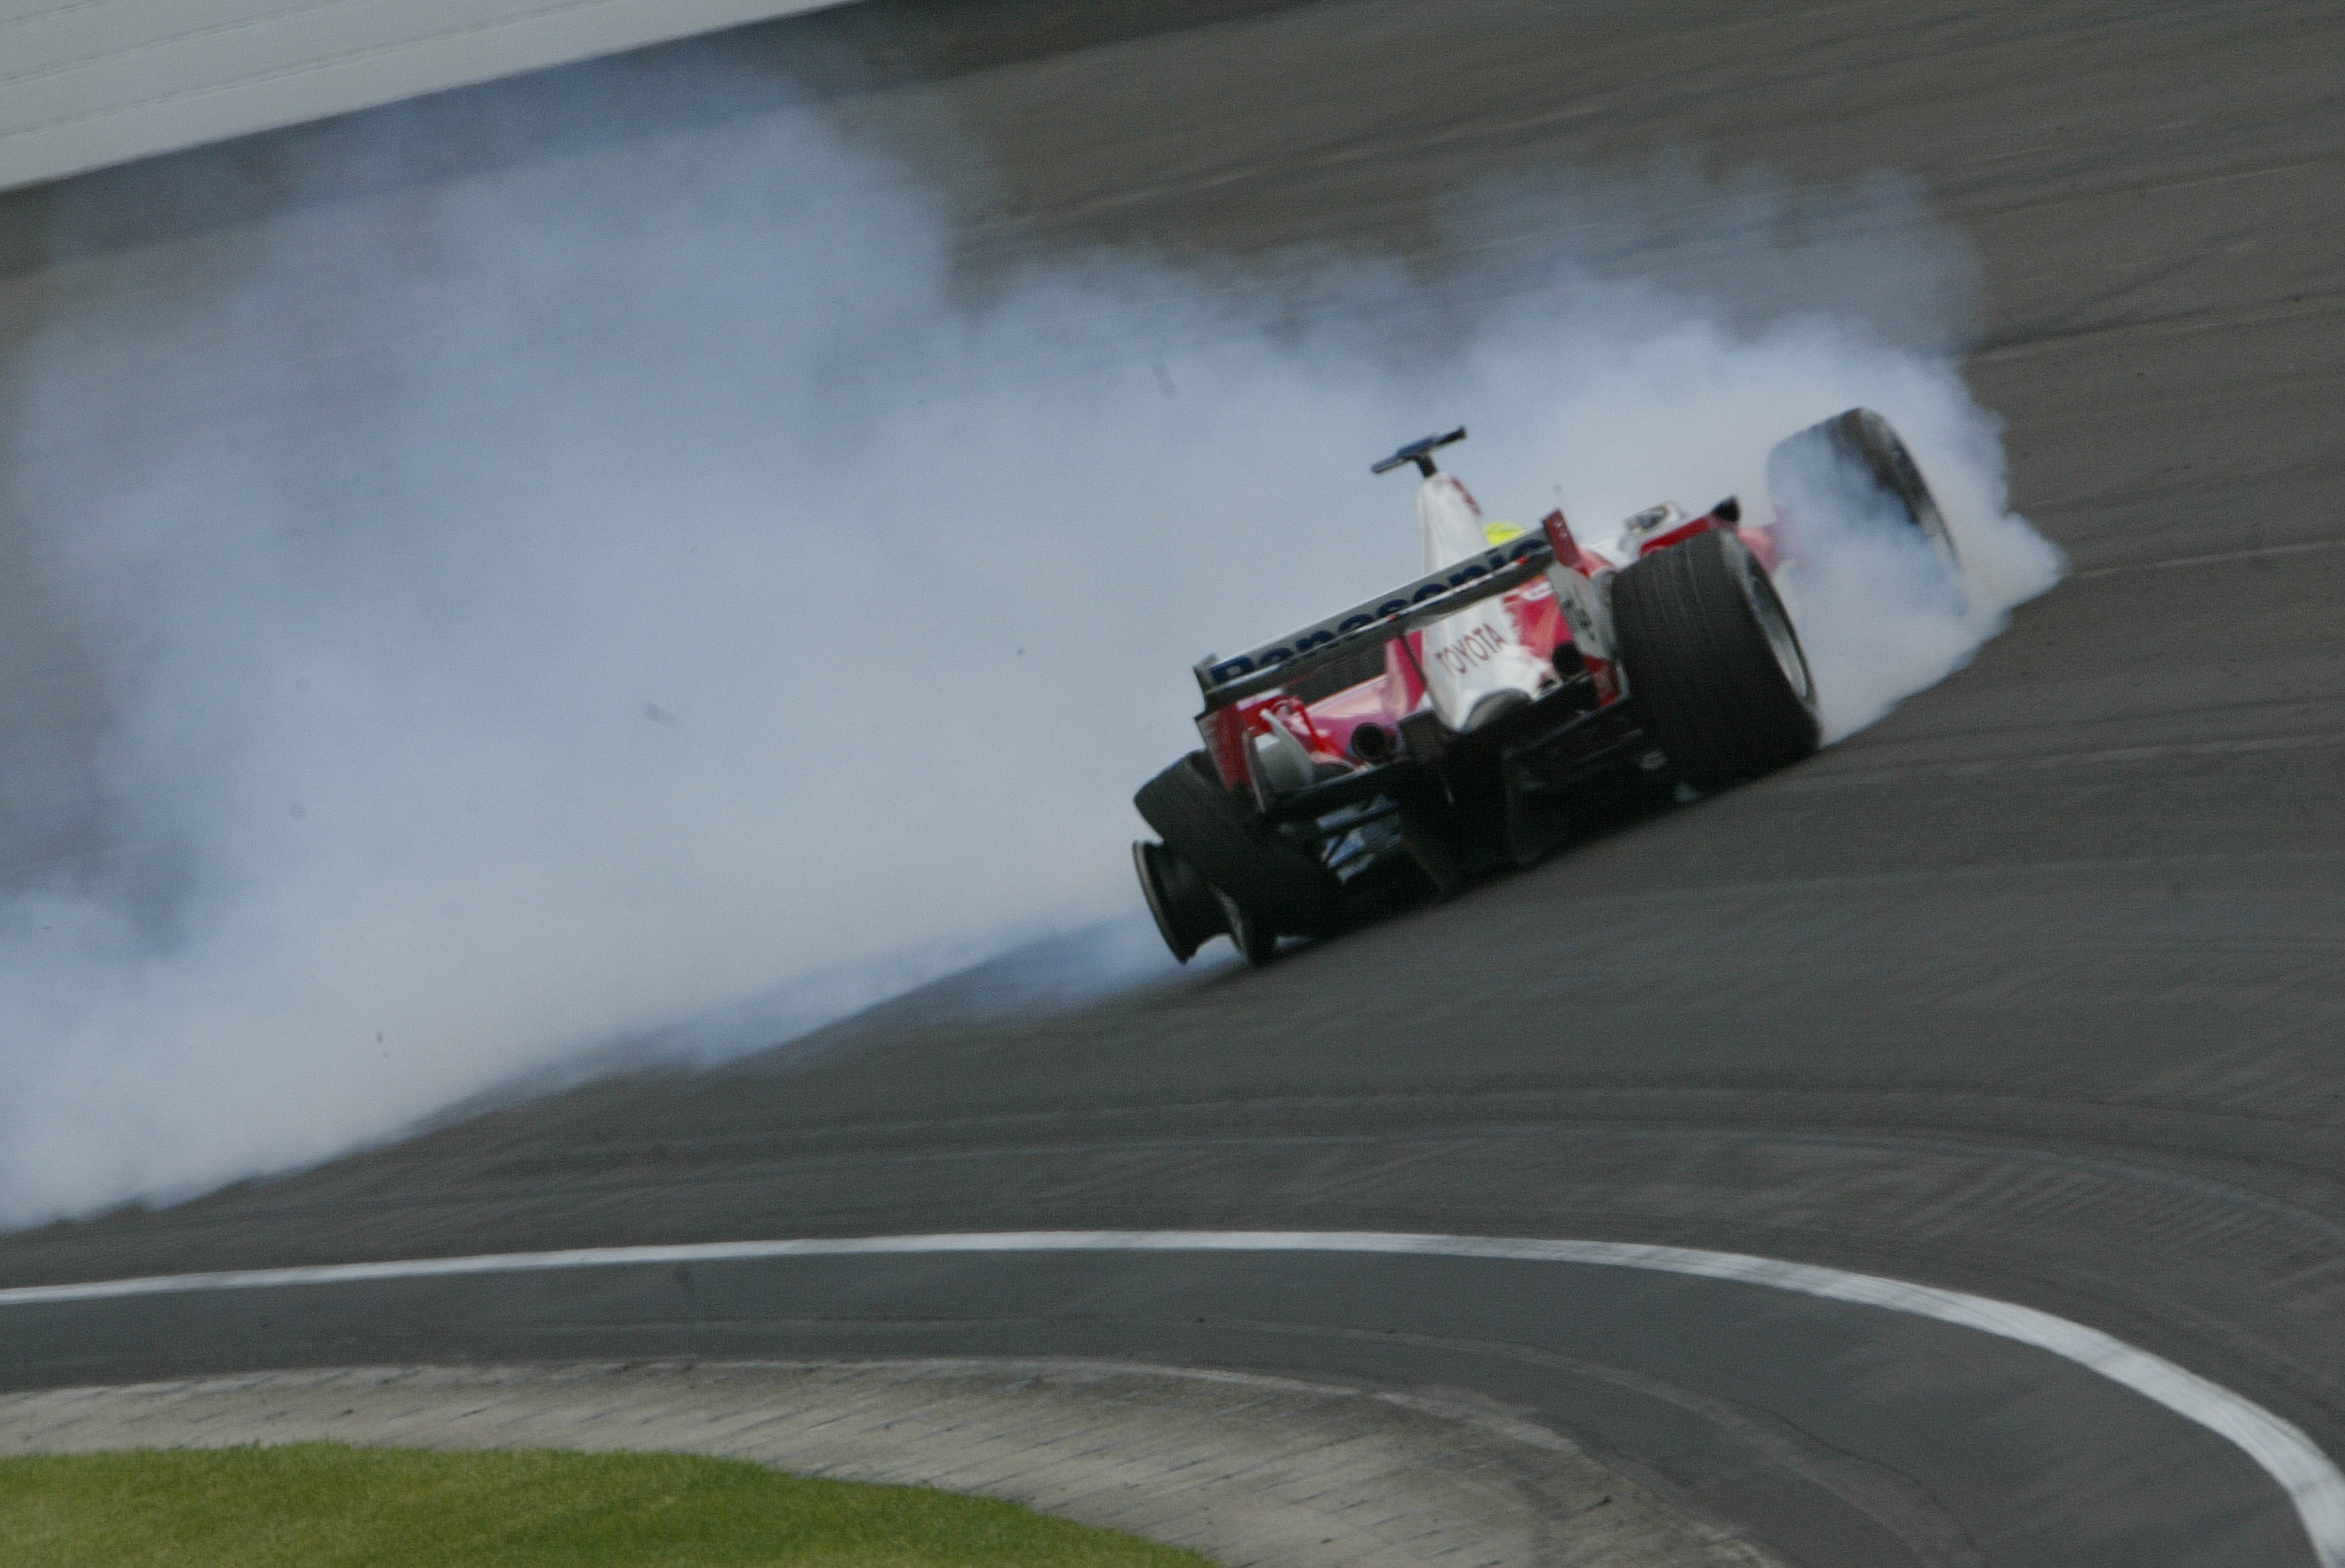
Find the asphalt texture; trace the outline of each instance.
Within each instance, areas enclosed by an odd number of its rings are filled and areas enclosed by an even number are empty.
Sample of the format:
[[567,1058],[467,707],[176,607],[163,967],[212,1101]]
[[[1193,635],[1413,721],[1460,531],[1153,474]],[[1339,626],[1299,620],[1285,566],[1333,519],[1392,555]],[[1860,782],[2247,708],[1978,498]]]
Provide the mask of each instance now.
[[[1208,19],[841,93],[841,122],[892,146],[981,148],[983,178],[946,153],[972,278],[1021,254],[1105,238],[1205,256],[1320,244],[1442,262],[1437,197],[1472,179],[1684,160],[1819,187],[1894,170],[1978,249],[1968,379],[2007,425],[2015,506],[2070,553],[2075,571],[1964,671],[1791,773],[1635,825],[1528,873],[1279,961],[1053,1017],[963,1026],[900,1007],[825,1057],[596,1083],[281,1180],[0,1241],[0,1283],[562,1246],[969,1229],[1247,1227],[1614,1238],[1751,1252],[1927,1281],[2042,1308],[2131,1340],[2263,1404],[2345,1455],[2345,13],[2321,5],[1665,7],[1360,0]],[[1712,1282],[1428,1261],[1058,1259],[797,1262],[671,1275],[625,1271],[26,1310],[0,1326],[13,1387],[342,1361],[894,1352],[1109,1355],[1470,1390],[1537,1415],[1807,1563],[2309,1562],[2278,1490],[2218,1441],[2044,1354],[1930,1324]]]

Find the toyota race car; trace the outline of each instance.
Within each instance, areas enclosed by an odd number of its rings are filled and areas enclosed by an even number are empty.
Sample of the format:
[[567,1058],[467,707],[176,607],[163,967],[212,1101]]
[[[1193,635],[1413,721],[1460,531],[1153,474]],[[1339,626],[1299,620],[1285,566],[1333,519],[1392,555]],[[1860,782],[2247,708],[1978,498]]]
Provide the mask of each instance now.
[[1731,496],[1695,517],[1664,503],[1632,515],[1607,538],[1583,541],[1556,510],[1533,532],[1485,521],[1473,496],[1433,455],[1466,436],[1463,428],[1413,442],[1372,467],[1376,473],[1415,465],[1425,576],[1247,652],[1197,663],[1203,746],[1143,785],[1134,804],[1161,839],[1132,846],[1142,890],[1164,941],[1181,962],[1223,933],[1255,965],[1269,961],[1283,936],[1325,936],[1401,903],[1452,894],[1471,879],[1537,860],[1588,824],[1686,790],[1704,793],[1782,768],[1812,753],[1821,734],[1813,676],[1773,578],[1796,557],[1798,532],[1787,503],[1919,534],[1956,580],[1947,527],[1909,451],[1881,415],[1855,408],[1779,442],[1767,462],[1775,516],[1753,524]]

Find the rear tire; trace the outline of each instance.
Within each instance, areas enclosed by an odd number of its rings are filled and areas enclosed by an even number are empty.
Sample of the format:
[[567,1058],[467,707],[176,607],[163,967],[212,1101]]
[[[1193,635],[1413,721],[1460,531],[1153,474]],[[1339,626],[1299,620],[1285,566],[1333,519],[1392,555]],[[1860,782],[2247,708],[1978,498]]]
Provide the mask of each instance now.
[[1768,489],[1780,503],[1800,496],[1858,518],[1876,515],[1885,499],[1892,512],[1924,536],[1953,570],[1960,564],[1945,520],[1909,450],[1885,418],[1870,409],[1853,408],[1787,438],[1770,451],[1767,467]]
[[1611,601],[1620,662],[1644,728],[1684,782],[1706,791],[1773,771],[1812,754],[1821,736],[1813,684],[1794,630],[1761,565],[1733,533],[1716,530],[1624,568],[1612,582]]
[[1340,896],[1340,885],[1322,865],[1277,838],[1267,824],[1250,812],[1223,787],[1201,751],[1164,770],[1138,792],[1134,805],[1168,847],[1194,866],[1214,890],[1240,906],[1254,925],[1267,930],[1273,945],[1279,935],[1314,935],[1326,923]]
[[1226,928],[1234,946],[1253,966],[1261,967],[1271,962],[1277,951],[1279,933],[1268,921],[1225,894],[1218,894]]
[[1185,965],[1203,943],[1228,929],[1219,895],[1186,859],[1164,845],[1142,841],[1132,844],[1135,868],[1151,914],[1164,942],[1178,962]]

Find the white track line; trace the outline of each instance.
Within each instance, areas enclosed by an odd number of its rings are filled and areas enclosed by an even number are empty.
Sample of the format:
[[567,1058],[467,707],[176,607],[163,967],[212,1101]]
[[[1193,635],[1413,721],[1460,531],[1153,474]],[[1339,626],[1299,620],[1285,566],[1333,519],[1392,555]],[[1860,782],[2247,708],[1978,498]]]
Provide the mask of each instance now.
[[2137,1392],[2235,1444],[2288,1493],[2321,1568],[2345,1568],[2345,1477],[2302,1430],[2262,1407],[2178,1365],[2103,1332],[2035,1309],[1940,1288],[1812,1265],[1709,1250],[1612,1242],[1375,1232],[1166,1230],[999,1232],[622,1247],[206,1273],[0,1289],[0,1308],[220,1290],[253,1290],[602,1267],[885,1254],[1186,1251],[1396,1254],[1631,1268],[1747,1283],[1934,1319],[2049,1351]]

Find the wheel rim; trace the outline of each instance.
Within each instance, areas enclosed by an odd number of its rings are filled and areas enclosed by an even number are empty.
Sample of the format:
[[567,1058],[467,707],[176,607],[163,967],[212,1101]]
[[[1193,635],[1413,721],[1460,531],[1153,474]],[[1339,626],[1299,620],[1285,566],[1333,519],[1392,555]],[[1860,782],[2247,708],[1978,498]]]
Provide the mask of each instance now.
[[1223,928],[1217,919],[1218,906],[1203,895],[1206,889],[1192,869],[1162,845],[1137,841],[1132,845],[1133,859],[1147,905],[1160,933],[1176,960],[1185,965],[1202,944]]
[[1804,705],[1814,705],[1812,679],[1789,617],[1758,562],[1746,553],[1741,560],[1746,595],[1775,662],[1792,692]]

